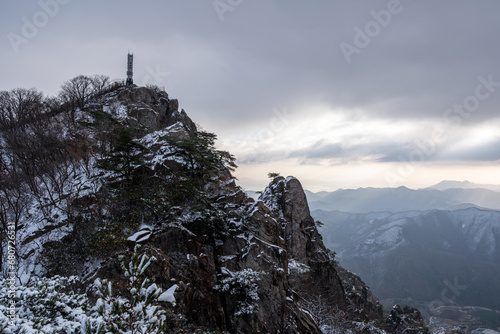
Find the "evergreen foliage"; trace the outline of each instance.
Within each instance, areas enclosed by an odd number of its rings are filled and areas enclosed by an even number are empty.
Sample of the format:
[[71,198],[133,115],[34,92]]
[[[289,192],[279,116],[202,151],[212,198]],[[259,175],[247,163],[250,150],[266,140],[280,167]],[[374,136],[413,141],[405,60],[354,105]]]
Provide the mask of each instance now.
[[76,293],[70,288],[78,282],[78,277],[67,277],[55,276],[51,278],[42,278],[16,287],[17,291],[15,296],[16,304],[16,318],[13,323],[6,315],[9,314],[7,307],[11,299],[9,297],[9,288],[10,282],[5,279],[0,281],[0,332],[8,334],[21,333],[31,334],[36,333],[51,334],[63,332],[71,333],[76,331],[77,333],[82,321],[86,319],[87,305],[88,301],[85,295]]
[[137,333],[144,334],[156,334],[163,333],[167,325],[167,311],[158,304],[158,297],[164,292],[154,284],[150,284],[150,280],[143,275],[145,271],[156,259],[140,253],[140,246],[136,245],[134,252],[128,265],[126,265],[123,258],[121,258],[121,264],[126,277],[129,277],[129,282],[127,286],[128,298],[113,295],[112,288],[112,282],[106,280],[96,279],[94,286],[98,299],[95,305],[91,309],[91,318],[84,322],[82,328],[82,333],[88,333],[103,334],[107,333],[126,334],[133,334]]
[[273,179],[279,176],[281,174],[276,172],[275,172],[272,172],[268,173],[268,178]]
[[[100,176],[91,180],[99,190],[74,200],[70,204],[71,210],[68,219],[73,228],[72,232],[58,241],[50,242],[44,250],[45,265],[54,274],[72,274],[76,272],[74,265],[89,256],[106,257],[126,247],[126,240],[143,222],[155,227],[165,223],[177,222],[186,225],[196,233],[212,237],[223,234],[226,229],[226,213],[222,210],[223,204],[217,202],[219,195],[211,193],[211,188],[217,188],[221,179],[231,177],[228,171],[236,169],[235,158],[227,152],[215,148],[216,135],[200,131],[189,137],[181,137],[167,133],[154,144],[145,142],[143,129],[123,124],[101,109],[86,110],[92,120],[82,124],[99,139],[99,156],[96,166],[101,172]],[[61,268],[57,263],[66,263],[69,265]],[[161,156],[160,162],[154,158]]]
[[167,326],[170,315],[168,310],[160,304],[158,298],[164,291],[155,284],[151,284],[144,274],[147,269],[154,259],[140,252],[140,247],[136,246],[129,263],[121,259],[122,268],[130,281],[125,286],[124,295],[115,295],[112,290],[113,283],[107,280],[96,279],[93,286],[98,300],[94,303],[84,294],[77,293],[74,287],[78,284],[79,280],[76,276],[68,277],[55,276],[51,278],[43,278],[16,287],[16,319],[13,321],[7,317],[9,313],[7,307],[11,299],[9,295],[10,280],[0,280],[0,333],[15,334],[19,333],[32,334],[38,333],[49,334],[64,333],[87,334],[102,334],[106,333],[121,334],[156,334],[163,333]]
[[217,290],[230,294],[236,299],[236,308],[235,315],[251,314],[257,311],[257,305],[256,303],[259,299],[257,282],[261,279],[262,272],[258,272],[252,269],[248,268],[235,272],[225,272],[228,276],[222,279],[216,287]]

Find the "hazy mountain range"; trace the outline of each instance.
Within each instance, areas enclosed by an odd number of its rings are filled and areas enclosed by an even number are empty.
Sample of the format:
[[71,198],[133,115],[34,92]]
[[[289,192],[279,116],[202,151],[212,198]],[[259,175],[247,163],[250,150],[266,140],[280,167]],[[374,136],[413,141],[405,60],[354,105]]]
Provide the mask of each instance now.
[[486,189],[496,191],[500,191],[500,185],[483,184],[479,184],[468,181],[467,180],[463,181],[457,181],[445,180],[433,186],[429,187],[430,188],[439,190],[443,190],[456,188],[467,189]]
[[401,212],[415,210],[431,210],[435,209],[446,210],[453,210],[471,207],[476,207],[500,210],[500,192],[492,190],[500,186],[487,186],[488,188],[479,188],[483,185],[477,185],[467,182],[444,181],[432,187],[421,189],[410,189],[406,187],[390,188],[373,188],[341,189],[331,192],[306,192],[311,210],[319,209],[329,211],[337,210],[342,212],[361,213],[390,211],[391,212]]
[[[320,229],[326,246],[336,251],[341,265],[359,275],[370,287],[376,296],[382,300],[413,302],[428,316],[433,315],[433,308],[440,306],[479,306],[500,311],[500,211],[469,208],[452,211],[435,210],[422,212],[416,211],[397,213],[377,213],[359,214],[316,210],[312,212],[313,217],[323,222],[324,226]],[[500,318],[497,314],[496,321],[500,327]]]
[[430,319],[440,317],[441,321],[454,321],[475,326],[479,325],[494,329],[500,328],[500,310],[500,292],[500,210],[500,192],[494,191],[499,186],[474,184],[470,182],[444,181],[434,186],[422,189],[394,188],[363,188],[348,190],[340,189],[333,192],[307,193],[313,217],[324,224],[320,229],[325,245],[336,252],[341,265],[359,275],[370,287],[376,296],[387,303],[402,302],[416,306]]

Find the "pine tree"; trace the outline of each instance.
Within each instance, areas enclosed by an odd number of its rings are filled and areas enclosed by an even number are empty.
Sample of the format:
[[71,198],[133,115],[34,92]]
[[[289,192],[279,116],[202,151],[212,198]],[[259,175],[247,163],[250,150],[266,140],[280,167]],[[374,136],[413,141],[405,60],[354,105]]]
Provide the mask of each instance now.
[[118,126],[115,131],[112,150],[108,156],[98,161],[98,167],[109,172],[107,179],[112,187],[129,192],[139,185],[143,176],[138,170],[142,167],[148,166],[143,157],[146,148],[135,141],[132,136],[132,129],[128,127]]

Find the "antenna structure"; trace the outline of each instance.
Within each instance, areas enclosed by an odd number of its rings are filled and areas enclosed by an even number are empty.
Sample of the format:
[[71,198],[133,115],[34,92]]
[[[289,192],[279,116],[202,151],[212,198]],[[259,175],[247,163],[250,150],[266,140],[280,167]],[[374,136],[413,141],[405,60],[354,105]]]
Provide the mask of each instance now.
[[127,71],[127,75],[126,86],[130,86],[133,85],[133,77],[132,79],[133,73],[133,54],[128,53]]

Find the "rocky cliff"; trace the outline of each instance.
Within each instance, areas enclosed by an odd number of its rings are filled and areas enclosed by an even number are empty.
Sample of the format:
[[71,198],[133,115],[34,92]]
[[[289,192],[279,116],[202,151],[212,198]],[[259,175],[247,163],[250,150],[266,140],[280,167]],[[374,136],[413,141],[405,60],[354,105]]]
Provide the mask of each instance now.
[[[174,288],[175,303],[165,304],[169,311],[169,333],[191,333],[203,331],[217,331],[236,333],[427,333],[416,310],[397,307],[386,320],[380,305],[368,288],[356,275],[341,268],[335,260],[334,253],[326,248],[310,214],[304,191],[295,177],[275,177],[257,201],[246,196],[230,174],[232,161],[229,155],[214,148],[211,136],[199,132],[184,111],[178,112],[178,101],[169,99],[166,93],[150,88],[122,87],[88,101],[86,108],[79,110],[71,128],[60,132],[61,141],[75,146],[74,138],[79,138],[79,155],[70,154],[65,163],[72,176],[58,183],[51,172],[42,172],[36,180],[47,180],[43,192],[38,185],[32,185],[29,198],[24,198],[27,210],[6,213],[15,219],[19,227],[21,274],[25,281],[34,276],[55,274],[80,275],[85,286],[98,277],[110,279],[119,291],[127,284],[118,256],[129,257],[136,243],[141,243],[143,252],[157,259],[145,273],[151,280],[164,289]],[[57,115],[50,124],[68,124],[63,115]],[[6,142],[3,155],[12,155]]]

